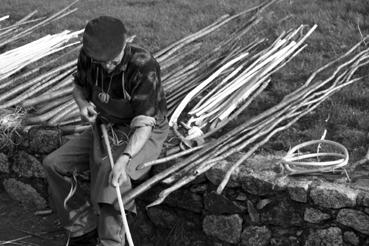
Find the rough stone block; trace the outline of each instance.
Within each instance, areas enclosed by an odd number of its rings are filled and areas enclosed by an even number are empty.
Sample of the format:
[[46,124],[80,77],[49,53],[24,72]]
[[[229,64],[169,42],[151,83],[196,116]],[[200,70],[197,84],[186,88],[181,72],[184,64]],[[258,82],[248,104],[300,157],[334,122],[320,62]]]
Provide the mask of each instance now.
[[46,208],[47,204],[45,200],[34,188],[29,185],[16,180],[13,178],[8,179],[4,180],[3,184],[5,189],[9,195],[9,196],[25,205],[31,208],[35,208],[40,209]]
[[343,238],[344,242],[346,242],[350,244],[355,246],[359,245],[360,241],[359,237],[353,232],[351,231],[346,231],[345,233],[344,231]]
[[203,198],[201,195],[182,189],[183,190],[178,190],[166,198],[165,203],[171,206],[172,207],[177,207],[190,211],[197,213],[201,213],[203,208]]
[[244,229],[241,235],[241,241],[240,246],[265,246],[269,245],[272,234],[270,230],[265,226],[260,227],[258,226],[249,226]]
[[288,185],[287,188],[291,199],[298,202],[302,202],[306,203],[307,201],[308,195],[308,191],[312,181],[301,181],[291,180]]
[[62,141],[61,138],[61,130],[57,128],[51,128],[47,129],[44,127],[35,127],[30,129],[28,133],[29,145],[29,150],[33,153],[48,154],[59,147],[60,146]]
[[300,225],[303,221],[303,210],[291,202],[286,201],[282,200],[282,201],[265,211],[261,214],[261,223],[266,224],[278,225],[284,228],[289,226]]
[[[231,167],[232,163],[230,162],[224,161],[220,161],[219,163],[215,165],[209,170],[205,173],[205,175],[210,182],[215,185],[219,185],[223,179],[227,171]],[[239,171],[239,166],[232,174],[227,186],[228,187],[234,188],[235,187],[239,187],[240,185],[237,181],[237,179]]]
[[357,201],[358,205],[362,206],[369,207],[369,190],[368,192],[360,191],[358,196]]
[[173,228],[178,222],[180,220],[176,213],[167,209],[162,208],[158,207],[152,207],[147,210],[147,214],[153,224],[159,227],[168,228]]
[[205,216],[203,223],[203,230],[207,236],[212,236],[223,241],[230,243],[237,243],[239,242],[242,229],[242,219],[239,215],[235,214],[235,215],[222,216],[212,215]]
[[234,202],[229,199],[223,195],[220,194],[220,195],[215,192],[211,192],[207,194],[206,194],[204,198],[204,203],[206,211],[211,214],[234,214],[243,212],[244,209]]
[[322,212],[320,210],[312,208],[307,208],[305,211],[304,216],[304,220],[310,223],[312,223],[317,224],[322,222],[330,218],[330,215]]
[[311,231],[305,243],[305,246],[315,246],[319,245],[332,246],[342,246],[343,244],[342,233],[340,228],[336,227],[330,227],[330,228],[313,231]]
[[342,184],[334,184],[325,182],[316,187],[313,187],[310,193],[310,197],[311,197],[315,204],[325,208],[334,208],[336,209],[346,207],[354,207],[356,204],[356,200],[358,196],[359,192],[346,186]]
[[10,165],[7,155],[3,154],[5,153],[0,153],[0,173],[9,173],[10,169]]
[[24,151],[20,151],[14,156],[14,161],[12,166],[12,170],[20,176],[25,177],[29,177],[46,178],[45,173],[41,163],[40,162],[37,158],[29,154]]
[[364,234],[369,235],[369,215],[361,211],[356,210],[352,209],[341,209],[338,214],[336,220],[341,224],[347,226],[356,230]]

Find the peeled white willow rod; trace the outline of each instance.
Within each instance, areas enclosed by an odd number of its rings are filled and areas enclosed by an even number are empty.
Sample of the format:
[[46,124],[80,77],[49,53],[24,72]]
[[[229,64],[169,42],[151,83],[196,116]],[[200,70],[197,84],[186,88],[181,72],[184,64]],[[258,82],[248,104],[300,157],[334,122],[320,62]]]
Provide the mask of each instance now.
[[296,161],[309,158],[313,158],[317,157],[328,156],[344,158],[345,156],[344,154],[332,152],[319,152],[317,153],[303,154],[299,153],[295,153],[289,154],[291,155],[287,157],[287,153],[285,157],[287,161]]
[[248,98],[246,102],[242,104],[242,105],[236,112],[232,113],[232,115],[226,119],[218,123],[209,131],[203,135],[203,138],[209,137],[211,135],[215,132],[222,128],[222,127],[226,125],[231,121],[235,119],[243,110],[248,107],[251,103],[269,84],[271,80],[272,79],[269,79],[264,82],[263,83],[252,96]]
[[[219,102],[222,98],[226,97],[236,89],[237,89],[242,86],[242,84],[243,78],[248,77],[257,72],[258,69],[260,69],[260,66],[267,62],[265,59],[261,64],[257,61],[252,64],[257,64],[257,66],[253,65],[251,65],[244,71],[233,80],[238,82],[235,86],[231,87],[231,86],[227,87],[223,87],[218,93],[212,96],[218,99],[214,100],[209,100],[195,110],[190,110],[190,114],[195,114],[200,115],[202,111],[205,111],[207,106],[210,107],[214,107],[214,104],[219,103]],[[272,59],[274,55],[269,55],[268,59]]]
[[200,105],[201,105],[213,95],[215,94],[215,92],[230,80],[234,78],[244,67],[244,65],[241,65],[235,69],[229,74],[218,84],[202,98],[200,100],[188,113],[189,115],[193,114],[193,111],[198,109]]
[[181,102],[176,109],[171,117],[171,118],[168,125],[173,126],[173,123],[176,122],[179,116],[186,106],[190,101],[196,95],[205,87],[211,82],[226,69],[233,65],[235,63],[241,60],[246,57],[249,53],[244,53],[230,61],[226,64],[221,67],[211,75],[193,90],[189,93],[186,96]]
[[59,56],[47,61],[41,65],[25,73],[20,74],[17,76],[11,79],[6,81],[1,81],[0,79],[0,89],[6,88],[7,87],[18,82],[18,81],[27,77],[33,74],[38,72],[42,69],[60,60],[64,57],[72,53],[81,48],[81,45],[78,46],[72,49],[70,49],[64,53],[60,55]]
[[[228,117],[231,112],[236,109],[236,108],[239,104],[240,101],[242,101],[249,96],[249,94],[255,89],[248,88],[247,86],[239,92],[240,96],[237,96],[233,103],[227,105],[230,105],[225,111],[218,116],[221,121]],[[257,76],[262,76],[265,78],[264,79],[257,77],[256,80],[258,80],[258,84],[260,83],[273,72],[277,70],[274,68],[279,68],[286,64],[286,62],[282,63],[283,60],[285,60],[285,57],[281,57],[283,58],[280,58],[276,61],[273,62],[276,64],[270,64],[268,68],[268,69],[263,70],[263,72],[259,75]],[[299,52],[303,49],[300,49],[296,51]],[[251,85],[249,86],[255,87],[255,85]],[[293,56],[294,56],[298,53],[294,53]]]
[[[25,67],[30,64],[45,57],[55,53],[70,46],[74,45],[77,43],[73,43],[59,48],[57,49],[51,50],[46,53],[30,57],[32,58],[28,60],[29,61],[23,60],[23,63],[18,65],[18,67],[17,64],[14,64],[14,66],[17,66],[12,69],[7,69],[10,71],[5,74],[1,74],[1,70],[0,72],[1,76],[0,80],[3,80],[9,77]],[[8,61],[11,62],[13,61]],[[18,58],[19,60],[19,57]]]
[[[79,31],[65,35],[65,32],[59,34],[42,38],[31,43],[10,51],[0,55],[0,63],[2,67],[0,70],[0,81],[10,76],[23,68],[28,65],[44,57],[52,54],[69,47],[79,43],[77,42],[71,43],[63,46],[62,44],[69,41],[71,38],[75,37],[81,32]],[[29,57],[24,57],[24,52]]]
[[[295,45],[291,42],[290,44],[280,50],[274,54],[273,55],[269,55],[269,57],[264,60],[260,62],[256,62],[251,65],[241,74],[228,86],[222,88],[215,96],[220,95],[221,95],[221,97],[217,97],[218,99],[209,104],[214,104],[222,98],[227,97],[233,93],[234,93],[234,91],[238,89],[244,85],[244,79],[253,75],[257,73],[261,70],[265,73],[269,67],[266,65],[270,65],[268,63],[272,62],[274,58],[281,57],[282,55],[283,58],[280,58],[280,60],[289,55],[289,54],[285,52],[288,51],[292,52],[293,51],[292,47]],[[204,103],[204,105],[196,110],[198,112],[208,104]],[[194,114],[197,112],[192,112],[190,113]],[[202,113],[197,113],[200,114]]]
[[256,91],[265,80],[268,77],[264,77],[259,79],[256,82],[246,86],[242,89],[242,88],[227,100],[230,102],[226,104],[230,106],[228,107],[224,107],[220,113],[217,117],[220,121],[222,121],[226,119],[232,112],[236,110],[236,109],[240,104],[242,102],[247,98],[255,91]]
[[0,17],[0,21],[1,21],[5,20],[9,18],[9,15],[4,16]]

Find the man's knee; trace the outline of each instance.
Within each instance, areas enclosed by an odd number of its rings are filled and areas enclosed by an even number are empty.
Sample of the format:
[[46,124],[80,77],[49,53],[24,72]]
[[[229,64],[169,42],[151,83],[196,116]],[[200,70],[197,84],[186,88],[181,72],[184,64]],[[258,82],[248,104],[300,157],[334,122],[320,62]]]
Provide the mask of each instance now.
[[55,168],[57,165],[57,160],[56,156],[52,153],[48,155],[44,158],[42,164],[43,162],[43,167],[44,167],[46,171],[51,171],[55,170]]

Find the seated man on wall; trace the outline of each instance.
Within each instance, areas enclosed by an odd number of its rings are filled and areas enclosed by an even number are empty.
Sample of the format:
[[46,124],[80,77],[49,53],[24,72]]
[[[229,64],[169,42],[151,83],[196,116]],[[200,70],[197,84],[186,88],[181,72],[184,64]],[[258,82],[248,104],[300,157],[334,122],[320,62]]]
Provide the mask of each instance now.
[[[82,119],[91,123],[92,127],[77,137],[71,140],[45,158],[44,163],[49,184],[49,188],[54,206],[70,236],[68,245],[97,245],[110,246],[125,245],[124,230],[114,186],[119,185],[123,194],[132,188],[131,179],[138,180],[147,175],[149,169],[136,170],[137,165],[157,158],[168,133],[167,110],[165,98],[160,79],[160,68],[158,63],[148,51],[127,42],[127,32],[122,22],[117,18],[106,16],[102,16],[88,22],[83,35],[83,45],[79,55],[75,80],[74,97],[79,107]],[[83,198],[81,192],[78,188],[70,200],[64,202],[69,193],[71,180],[75,179],[77,174],[90,169],[91,175],[91,192],[89,201]],[[100,124],[105,124],[108,128],[115,164],[112,171],[100,131]],[[135,211],[134,204],[126,204],[126,210]]]

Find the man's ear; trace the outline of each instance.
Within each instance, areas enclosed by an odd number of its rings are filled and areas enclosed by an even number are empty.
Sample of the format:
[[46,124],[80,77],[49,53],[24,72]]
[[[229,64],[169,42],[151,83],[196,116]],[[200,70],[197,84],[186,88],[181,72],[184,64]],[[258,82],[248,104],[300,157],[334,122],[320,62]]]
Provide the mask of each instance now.
[[129,36],[126,38],[126,42],[128,43],[132,43],[134,40],[136,36],[137,35],[131,35],[133,36]]

